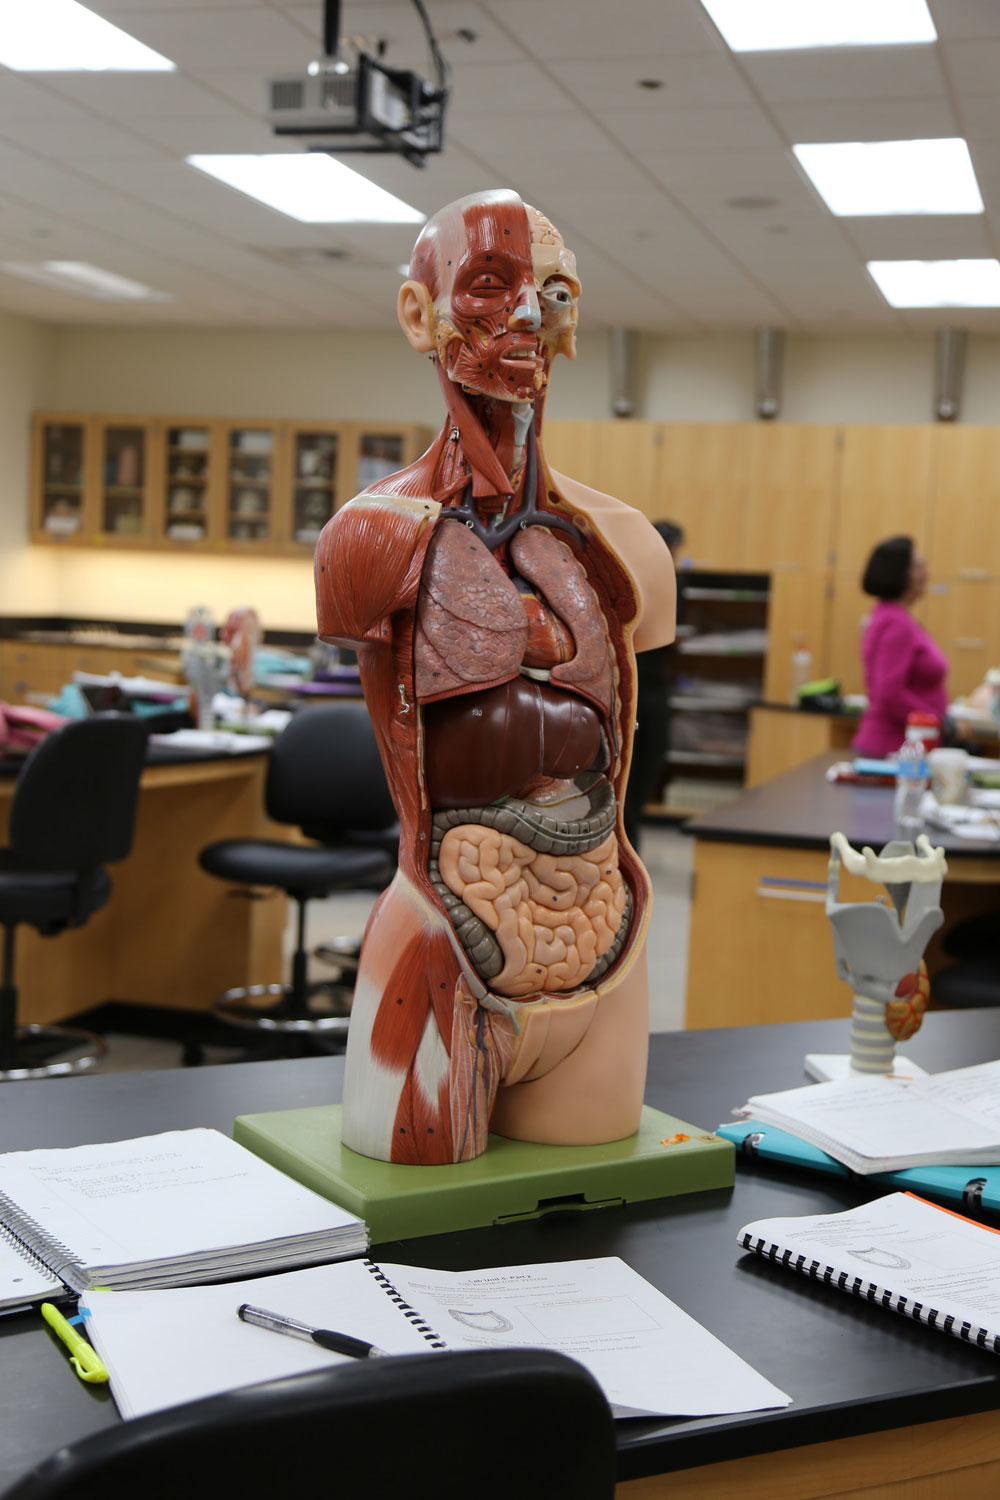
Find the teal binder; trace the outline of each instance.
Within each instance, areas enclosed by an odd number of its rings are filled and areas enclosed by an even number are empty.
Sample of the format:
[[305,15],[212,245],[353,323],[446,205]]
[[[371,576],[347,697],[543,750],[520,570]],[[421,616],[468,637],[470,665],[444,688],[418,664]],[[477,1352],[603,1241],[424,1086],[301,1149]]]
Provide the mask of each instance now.
[[[908,1191],[959,1206],[967,1213],[981,1212],[985,1216],[1000,1215],[1000,1166],[965,1166],[947,1165],[914,1167],[893,1172],[859,1176],[858,1180],[889,1191]],[[771,1162],[843,1178],[852,1178],[859,1175],[820,1149],[789,1133],[753,1119],[719,1125],[716,1134],[735,1143],[738,1156],[765,1164]]]

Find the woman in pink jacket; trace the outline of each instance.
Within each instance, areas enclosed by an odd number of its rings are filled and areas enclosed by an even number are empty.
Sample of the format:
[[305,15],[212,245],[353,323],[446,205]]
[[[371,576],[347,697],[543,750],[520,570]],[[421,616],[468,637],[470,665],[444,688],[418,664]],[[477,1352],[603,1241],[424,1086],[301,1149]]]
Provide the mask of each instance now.
[[853,742],[856,751],[880,758],[894,753],[904,741],[907,716],[912,712],[930,713],[943,722],[948,702],[945,685],[949,661],[910,613],[910,607],[924,594],[927,578],[926,564],[910,537],[900,536],[882,542],[871,553],[862,580],[863,590],[877,600],[864,630],[861,646],[868,706]]

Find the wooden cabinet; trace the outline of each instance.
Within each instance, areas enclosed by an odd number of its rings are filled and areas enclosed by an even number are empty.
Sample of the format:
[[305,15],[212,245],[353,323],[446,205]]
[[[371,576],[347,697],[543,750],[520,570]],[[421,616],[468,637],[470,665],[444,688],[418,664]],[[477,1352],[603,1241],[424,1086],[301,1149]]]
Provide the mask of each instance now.
[[903,534],[912,536],[923,551],[928,549],[935,428],[928,426],[854,426],[844,428],[837,503],[835,565],[838,572],[860,576],[873,546],[889,537]]
[[429,430],[416,425],[250,421],[178,417],[147,418],[43,413],[35,417],[32,537],[35,542],[308,556],[331,513],[365,486],[415,460],[429,441]]
[[32,530],[36,539],[64,543],[81,542],[97,528],[93,502],[93,426],[91,418],[65,414],[57,417],[37,419],[34,426],[33,445],[34,491]]
[[923,624],[950,662],[947,686],[949,699],[968,694],[983,681],[987,670],[1000,664],[1000,577],[933,577],[924,601]]
[[188,421],[179,419],[158,424],[157,469],[155,492],[155,535],[158,541],[195,545],[213,540],[212,529],[218,509],[216,497],[220,482],[218,445],[213,440],[213,425],[198,419]]
[[544,430],[545,457],[553,469],[590,487],[632,505],[652,520],[675,519],[661,493],[660,467],[666,424],[623,419],[615,422],[566,421],[546,423]]
[[679,522],[685,533],[685,552],[691,567],[697,570],[730,571],[746,569],[749,454],[752,424],[664,424],[657,486],[656,517]]
[[934,431],[935,465],[931,522],[926,550],[932,574],[974,582],[989,577],[1000,577],[1000,427],[941,426]]
[[875,604],[874,600],[863,593],[857,575],[837,572],[833,575],[831,585],[829,640],[827,656],[827,675],[838,680],[842,693],[861,693],[865,691],[861,651],[861,637],[864,623]]
[[771,574],[768,613],[768,646],[764,680],[764,699],[768,702],[785,704],[790,701],[792,684],[792,655],[803,646],[812,657],[811,678],[819,679],[833,674],[830,667],[831,607],[832,591],[828,575],[824,570],[780,571]]
[[820,576],[830,565],[834,542],[835,503],[842,447],[841,430],[833,426],[760,423],[750,429],[748,449],[745,567],[751,571],[779,573],[804,571]]

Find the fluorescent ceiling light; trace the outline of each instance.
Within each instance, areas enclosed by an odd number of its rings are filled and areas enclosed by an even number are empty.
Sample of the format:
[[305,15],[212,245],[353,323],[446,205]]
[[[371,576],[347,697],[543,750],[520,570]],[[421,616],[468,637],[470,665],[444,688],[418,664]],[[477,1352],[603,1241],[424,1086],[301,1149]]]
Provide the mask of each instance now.
[[866,267],[890,306],[902,308],[965,307],[1000,307],[1000,260],[978,259],[927,261],[870,261]]
[[171,301],[170,295],[86,263],[63,261],[47,261],[38,263],[0,262],[0,268],[3,272],[46,285],[64,292],[75,293],[98,301]]
[[912,214],[981,214],[984,208],[966,142],[960,138],[922,140],[795,145],[793,152],[831,211],[839,216]]
[[141,43],[121,29],[74,0],[0,0],[0,64],[14,70],[36,72],[65,71],[165,71],[175,69],[173,62]]
[[325,153],[292,154],[274,153],[259,155],[193,155],[186,158],[191,165],[275,209],[304,223],[421,223],[426,216]]
[[729,46],[735,52],[769,51],[812,48],[918,44],[936,41],[936,31],[925,0],[701,0],[704,7]]

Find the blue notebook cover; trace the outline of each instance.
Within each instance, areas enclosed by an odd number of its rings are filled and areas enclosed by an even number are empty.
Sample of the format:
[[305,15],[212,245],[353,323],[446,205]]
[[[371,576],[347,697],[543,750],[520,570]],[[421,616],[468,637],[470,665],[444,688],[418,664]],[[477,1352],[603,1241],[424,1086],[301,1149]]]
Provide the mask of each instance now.
[[[1000,1214],[1000,1166],[948,1166],[915,1167],[888,1173],[865,1175],[862,1181],[888,1190],[909,1191],[959,1205],[967,1212],[979,1209],[988,1214]],[[775,1127],[751,1119],[720,1125],[714,1133],[735,1143],[738,1154],[764,1163],[772,1161],[797,1168],[848,1178],[855,1175],[850,1169],[813,1145]]]

